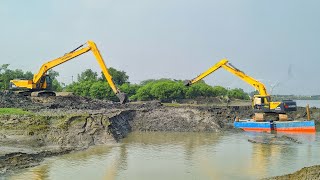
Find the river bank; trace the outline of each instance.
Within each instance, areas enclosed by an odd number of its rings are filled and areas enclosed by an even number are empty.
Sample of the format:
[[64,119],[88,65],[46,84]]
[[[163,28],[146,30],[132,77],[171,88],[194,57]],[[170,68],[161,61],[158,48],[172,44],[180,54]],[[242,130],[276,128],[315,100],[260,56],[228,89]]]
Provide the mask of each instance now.
[[[163,131],[186,132],[216,132],[233,129],[231,123],[235,116],[243,117],[250,116],[251,112],[249,106],[233,106],[227,107],[175,105],[173,106],[165,106],[158,101],[150,102],[130,103],[125,105],[121,105],[116,103],[73,96],[44,98],[34,97],[19,97],[13,94],[1,96],[0,103],[1,108],[8,108],[14,112],[4,113],[0,116],[0,141],[1,145],[0,154],[0,171],[2,174],[11,172],[15,170],[37,165],[43,158],[67,153],[82,150],[94,145],[115,143],[126,137],[131,131]],[[16,108],[20,108],[19,113],[15,112]]]
[[[138,102],[122,105],[106,101],[89,99],[75,96],[42,98],[34,97],[18,97],[13,94],[0,96],[0,106],[3,108],[21,108],[22,112],[18,113],[12,112],[8,114],[4,113],[0,115],[0,141],[1,145],[0,152],[0,173],[3,174],[11,173],[19,169],[35,166],[42,162],[44,158],[83,150],[95,145],[108,144],[115,144],[125,138],[131,132],[159,131],[182,132],[217,132],[232,131],[237,132],[238,130],[233,129],[232,122],[235,117],[248,118],[252,113],[251,107],[243,103],[239,106],[239,102],[233,102],[227,105],[208,105],[168,104],[164,105],[157,101],[147,102]],[[303,108],[298,111],[289,115],[296,118],[302,118],[305,116]],[[319,114],[318,109],[311,109],[313,118],[319,118]]]

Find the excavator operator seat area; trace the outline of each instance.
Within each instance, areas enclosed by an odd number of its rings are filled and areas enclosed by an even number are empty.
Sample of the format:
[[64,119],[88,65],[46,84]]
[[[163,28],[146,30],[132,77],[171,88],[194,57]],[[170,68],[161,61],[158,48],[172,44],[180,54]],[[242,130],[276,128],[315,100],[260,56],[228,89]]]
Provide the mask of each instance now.
[[269,104],[270,96],[255,96],[253,99],[253,107],[256,112],[267,112],[271,109],[268,108],[270,108]]
[[254,100],[254,105],[261,105],[263,100],[263,99],[259,97],[255,97]]
[[264,105],[264,98],[258,97],[254,97],[253,102],[253,106],[255,110],[262,110],[262,109]]

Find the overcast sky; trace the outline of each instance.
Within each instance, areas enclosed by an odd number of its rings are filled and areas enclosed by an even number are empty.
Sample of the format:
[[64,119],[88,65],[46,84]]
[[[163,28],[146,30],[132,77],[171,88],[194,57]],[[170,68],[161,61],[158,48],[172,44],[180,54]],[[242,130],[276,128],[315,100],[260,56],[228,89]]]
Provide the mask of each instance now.
[[[9,63],[11,68],[15,68],[36,72],[43,63],[63,55],[88,40],[95,41],[102,54],[107,65],[127,72],[132,83],[138,83],[143,80],[163,78],[182,79],[191,79],[207,69],[223,58],[228,58],[233,65],[264,83],[269,93],[273,88],[272,94],[298,94],[305,95],[320,94],[320,39],[320,1],[316,0],[219,0],[70,0],[38,1],[0,0],[0,16],[1,26],[0,35],[1,43],[0,64]],[[89,68],[100,72],[99,66],[91,53],[87,53],[55,68],[60,74],[59,80],[66,83],[71,83],[72,77],[76,79],[77,74]],[[252,87],[224,70],[222,69],[204,79],[211,85],[219,85],[231,88],[241,87],[248,92],[253,91]]]

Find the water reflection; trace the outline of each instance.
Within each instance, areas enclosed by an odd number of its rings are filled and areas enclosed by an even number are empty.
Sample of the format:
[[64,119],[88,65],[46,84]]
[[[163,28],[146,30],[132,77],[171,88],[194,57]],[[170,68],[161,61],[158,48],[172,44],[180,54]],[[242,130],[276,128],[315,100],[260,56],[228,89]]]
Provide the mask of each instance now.
[[125,144],[121,144],[119,148],[119,152],[115,158],[114,157],[111,163],[111,167],[110,165],[107,169],[106,167],[104,178],[103,179],[107,180],[116,179],[116,177],[118,173],[127,169],[127,161],[128,155],[127,148]]
[[43,165],[36,167],[31,171],[33,172],[27,173],[19,174],[12,177],[9,179],[22,179],[20,180],[24,179],[39,180],[44,180],[49,178],[49,170],[50,166],[45,164],[46,165]]
[[[169,178],[173,179],[173,177],[180,179],[185,178],[198,177],[194,175],[197,168],[194,166],[198,155],[197,150],[207,146],[214,147],[222,136],[222,134],[208,133],[173,133],[155,132],[141,133],[137,132],[132,134],[123,141],[122,147],[126,158],[121,158],[118,173],[117,179],[148,179],[152,177],[152,179],[164,179]],[[129,156],[129,163],[126,161]]]
[[298,143],[288,144],[284,143],[276,144],[254,143],[248,141],[248,139],[253,139],[262,141],[273,142],[276,135],[261,133],[256,134],[236,133],[183,133],[147,132],[145,133],[133,133],[122,142],[111,146],[98,146],[85,151],[47,159],[42,165],[22,171],[9,178],[12,179],[140,179],[231,179],[256,179],[288,173],[306,166],[316,164],[320,164],[319,142],[296,144]]
[[251,159],[251,166],[247,169],[251,171],[250,173],[255,174],[255,176],[257,176],[266,177],[268,174],[268,166],[275,163],[281,154],[280,153],[280,148],[276,145],[257,144],[253,144],[252,147],[252,151],[253,151]]
[[[59,157],[48,158],[39,166],[27,169],[10,176],[8,179],[20,180],[31,179],[39,180],[46,179],[69,179],[65,177],[78,177],[77,171],[80,169],[89,170],[84,167],[91,165],[96,163],[95,162],[100,160],[100,157],[107,156],[114,153],[112,149],[116,149],[118,145],[112,146],[107,146],[96,146],[87,150],[69,154],[63,155]],[[91,177],[89,175],[83,177]],[[89,167],[89,169],[93,167]],[[85,179],[87,178],[82,178]]]

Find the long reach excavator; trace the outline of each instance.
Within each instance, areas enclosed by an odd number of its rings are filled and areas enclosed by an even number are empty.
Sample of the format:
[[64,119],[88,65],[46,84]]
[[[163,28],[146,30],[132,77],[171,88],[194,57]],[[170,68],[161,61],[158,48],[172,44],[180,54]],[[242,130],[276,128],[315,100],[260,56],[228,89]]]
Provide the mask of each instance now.
[[[48,70],[49,70],[72,59],[89,51],[92,51],[108,83],[113,91],[119,99],[121,104],[127,103],[128,99],[126,94],[121,92],[116,86],[112,79],[112,77],[109,72],[101,55],[96,45],[93,41],[87,41],[87,43],[83,44],[78,47],[70,52],[63,55],[63,56],[50,61],[43,64],[39,70],[38,73],[34,74],[33,79],[29,80],[14,79],[10,81],[10,85],[11,89],[18,90],[18,93],[27,96],[56,96],[56,93],[52,89],[52,81],[49,75],[47,75]],[[87,44],[87,47],[82,47],[86,44]]]
[[254,110],[254,112],[259,113],[269,113],[284,114],[289,111],[296,111],[297,109],[296,102],[291,100],[285,100],[281,102],[273,102],[271,99],[270,95],[268,94],[264,84],[253,78],[247,75],[246,74],[229,63],[227,59],[222,59],[217,63],[207,70],[195,78],[191,80],[185,82],[185,86],[189,86],[201,80],[212,73],[219,69],[221,67],[234,75],[238,77],[255,88],[259,93],[258,95],[254,95],[252,103],[252,106]]

